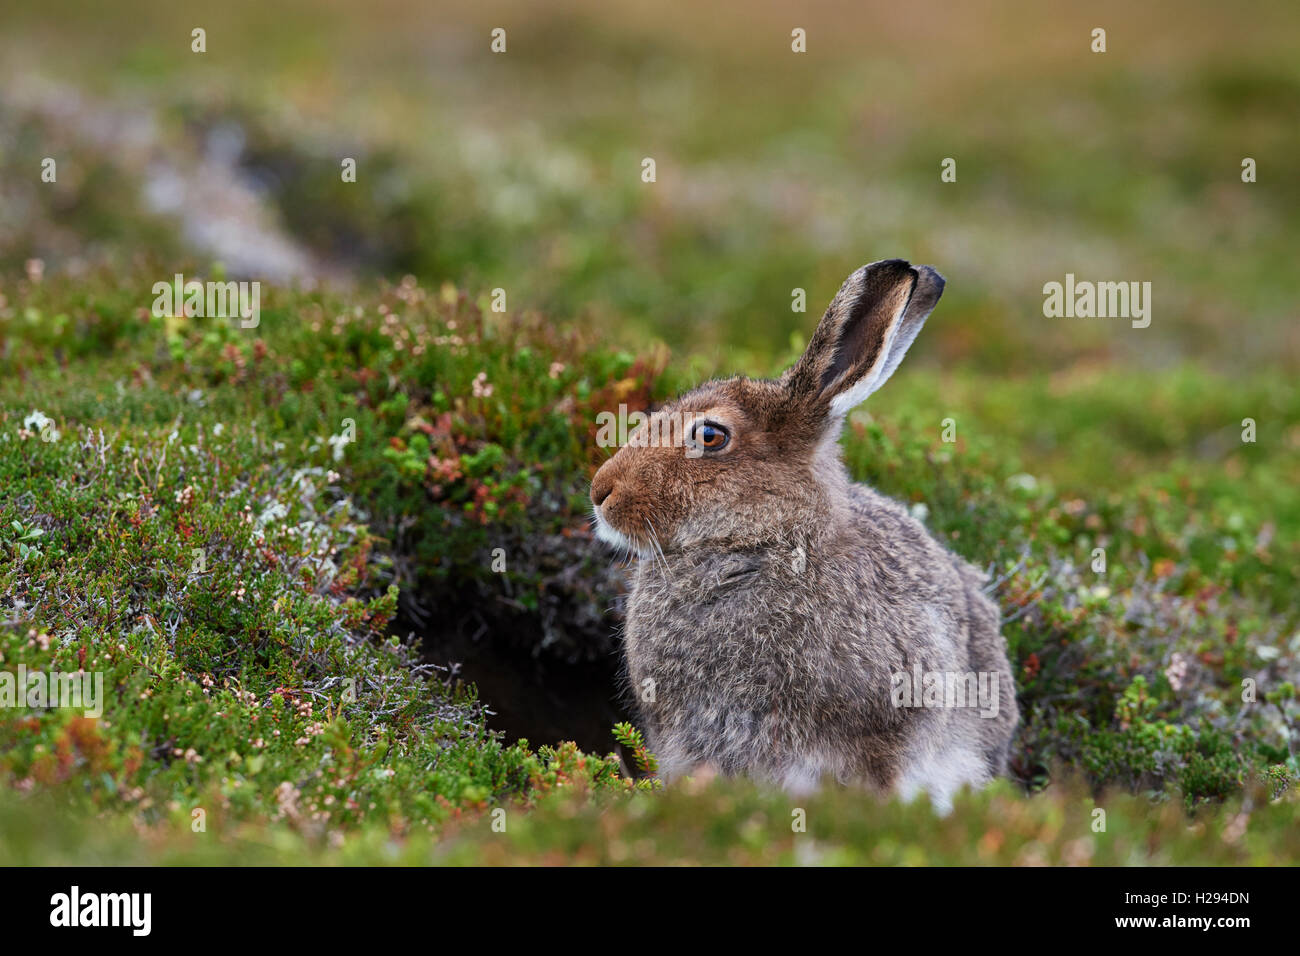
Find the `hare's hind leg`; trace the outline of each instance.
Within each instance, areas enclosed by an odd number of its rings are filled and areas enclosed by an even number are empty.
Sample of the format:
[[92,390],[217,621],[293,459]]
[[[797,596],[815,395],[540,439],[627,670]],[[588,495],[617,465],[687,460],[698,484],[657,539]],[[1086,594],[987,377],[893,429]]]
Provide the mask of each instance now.
[[979,701],[978,718],[974,723],[990,776],[997,777],[1006,774],[1010,748],[1019,720],[1016,690],[1008,658],[1005,640],[1000,633],[998,611],[981,594],[985,612],[972,619],[969,652],[972,665],[979,673],[980,685],[988,699]]
[[897,786],[897,791],[904,800],[910,801],[922,792],[926,793],[937,811],[946,815],[951,809],[953,796],[964,786],[969,785],[976,789],[990,779],[986,757],[976,749],[960,743],[943,748],[937,752],[927,752],[919,755],[906,765]]

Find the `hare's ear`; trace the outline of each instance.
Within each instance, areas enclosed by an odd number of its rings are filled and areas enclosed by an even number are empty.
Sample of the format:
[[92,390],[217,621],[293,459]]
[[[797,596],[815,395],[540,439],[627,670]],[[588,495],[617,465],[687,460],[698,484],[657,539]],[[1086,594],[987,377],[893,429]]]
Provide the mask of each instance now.
[[931,266],[911,266],[907,261],[895,259],[875,262],[859,268],[845,281],[820,322],[803,356],[784,375],[782,382],[797,397],[827,406],[827,414],[839,419],[883,384],[896,368],[940,298],[945,282]]

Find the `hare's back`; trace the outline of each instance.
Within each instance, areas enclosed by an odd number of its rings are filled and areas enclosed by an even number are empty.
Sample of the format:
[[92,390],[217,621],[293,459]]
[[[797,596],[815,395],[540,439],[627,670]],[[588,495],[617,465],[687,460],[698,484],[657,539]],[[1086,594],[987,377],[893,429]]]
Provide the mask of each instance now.
[[851,545],[857,561],[866,567],[873,592],[881,598],[892,596],[894,617],[914,615],[935,623],[924,644],[934,643],[947,664],[968,659],[970,641],[975,634],[997,629],[998,611],[980,590],[984,575],[938,541],[902,504],[864,485],[851,485],[851,501],[855,519]]
[[934,588],[954,592],[962,590],[965,562],[937,541],[921,522],[914,517],[903,504],[865,485],[851,484],[850,502],[855,518],[855,531],[859,547],[864,548],[864,557],[886,564],[907,576],[916,578],[921,590],[927,592]]

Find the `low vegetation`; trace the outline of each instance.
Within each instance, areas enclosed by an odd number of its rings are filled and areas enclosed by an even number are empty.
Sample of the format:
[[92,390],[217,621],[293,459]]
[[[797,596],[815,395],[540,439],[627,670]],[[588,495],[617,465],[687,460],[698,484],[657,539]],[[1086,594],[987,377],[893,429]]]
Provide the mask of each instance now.
[[[311,26],[247,0],[209,11],[210,52],[190,53],[188,15],[129,0],[114,12],[22,10],[0,46],[0,672],[102,674],[103,709],[0,706],[0,856],[5,862],[1174,863],[1287,863],[1297,859],[1300,704],[1300,401],[1293,317],[1300,229],[1284,158],[1296,154],[1294,30],[1203,2],[1154,61],[1132,58],[1133,37],[1165,36],[1166,10],[1112,12],[1112,53],[1088,54],[1089,18],[1025,4],[1007,30],[975,10],[949,11],[917,46],[913,23],[854,9],[807,13],[811,54],[789,54],[786,14],[746,6],[741,33],[685,4],[632,28],[577,0],[559,22],[523,3],[490,11],[510,22],[510,55],[486,53],[487,14],[468,7],[449,19],[400,2],[383,21],[346,6],[317,13]],[[842,275],[883,254],[935,262],[950,278],[945,298],[897,376],[851,419],[842,446],[852,474],[906,503],[948,546],[986,569],[1004,617],[1023,718],[1006,782],[959,798],[950,816],[833,787],[803,801],[738,780],[656,787],[654,756],[615,698],[623,568],[589,536],[587,495],[599,412],[644,409],[711,374],[774,375],[795,356]],[[1151,327],[1042,316],[1040,287],[1076,270],[1083,279],[1150,280],[1156,289]],[[257,326],[154,307],[153,285],[177,275],[200,280],[261,279]],[[543,675],[554,734],[536,735],[502,715],[512,694],[488,679],[524,666]],[[605,724],[579,734],[575,714],[594,701]],[[1258,183],[1241,182],[1241,153],[1259,160]],[[957,156],[957,182],[938,179],[945,156]],[[658,161],[655,183],[639,176],[647,151]],[[357,182],[340,178],[341,158],[356,160]]]
[[[412,280],[352,294],[271,290],[256,330],[225,320],[154,316],[138,303],[147,281],[119,277],[74,283],[24,280],[4,286],[5,383],[0,424],[2,651],[6,670],[103,673],[107,697],[101,720],[66,710],[0,710],[1,769],[10,793],[56,795],[95,814],[127,817],[156,832],[273,823],[302,838],[301,851],[379,826],[394,840],[457,820],[463,833],[490,826],[492,809],[533,805],[555,790],[623,794],[636,789],[615,755],[584,754],[557,741],[504,743],[486,724],[472,689],[422,660],[417,643],[393,621],[421,611],[436,621],[477,611],[514,641],[563,660],[612,648],[619,575],[586,532],[585,482],[592,465],[597,410],[650,404],[671,384],[654,361],[611,352],[534,318],[496,314],[450,286],[427,291]],[[1118,467],[1106,489],[1070,485],[1067,469],[1035,474],[1006,447],[1033,448],[1037,424],[1015,435],[998,404],[1033,402],[1034,385],[1008,384],[961,415],[957,442],[942,441],[941,398],[902,388],[888,417],[854,419],[844,446],[853,473],[905,501],[959,552],[988,564],[1004,610],[1025,721],[1012,758],[1015,782],[995,799],[1044,790],[1062,773],[1099,792],[1113,787],[1184,805],[1254,800],[1257,813],[1294,805],[1297,636],[1285,629],[1297,563],[1285,475],[1300,454],[1275,427],[1226,459],[1242,476],[1228,486],[1142,435],[1111,453]],[[1263,380],[1237,400],[1286,421],[1294,395]],[[1187,380],[1139,387],[1138,402],[1157,410],[1168,387],[1212,395],[1213,381]],[[603,816],[641,820],[660,793],[601,804]],[[1064,407],[1088,408],[1119,386],[1103,379],[1067,392]],[[648,771],[633,728],[622,728],[630,765]],[[775,813],[774,797],[747,796],[752,812]],[[402,591],[417,593],[414,611],[402,612]]]

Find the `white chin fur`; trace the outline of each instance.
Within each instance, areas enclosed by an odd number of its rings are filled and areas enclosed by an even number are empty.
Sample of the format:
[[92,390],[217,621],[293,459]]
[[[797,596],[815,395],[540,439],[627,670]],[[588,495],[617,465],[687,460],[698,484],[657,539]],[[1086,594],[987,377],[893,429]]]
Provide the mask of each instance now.
[[644,546],[611,526],[603,517],[598,508],[593,511],[595,526],[595,534],[597,539],[617,549],[630,552],[640,557],[651,557],[651,551],[648,546]]

